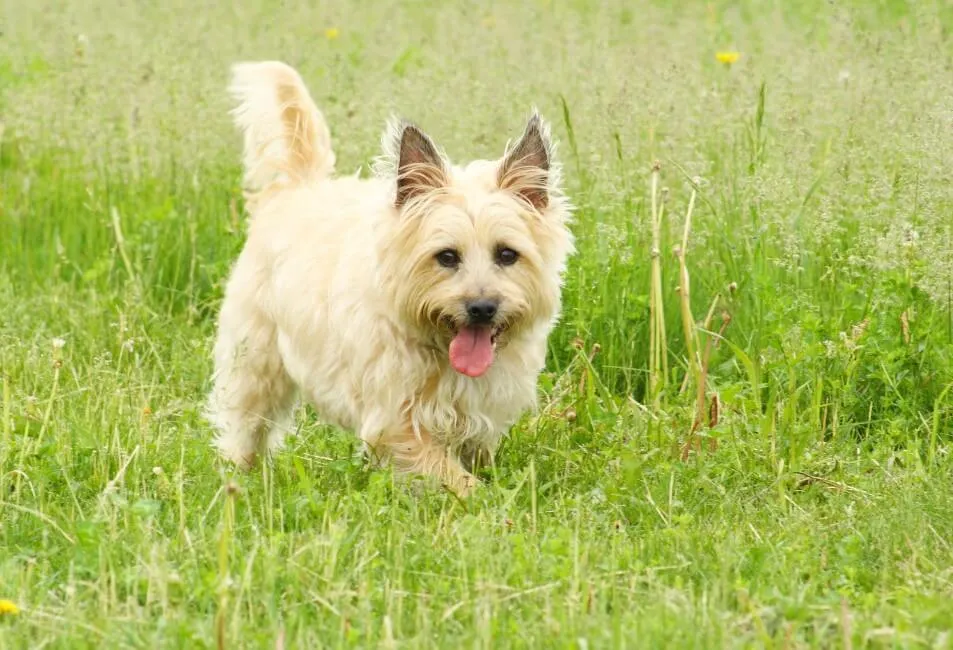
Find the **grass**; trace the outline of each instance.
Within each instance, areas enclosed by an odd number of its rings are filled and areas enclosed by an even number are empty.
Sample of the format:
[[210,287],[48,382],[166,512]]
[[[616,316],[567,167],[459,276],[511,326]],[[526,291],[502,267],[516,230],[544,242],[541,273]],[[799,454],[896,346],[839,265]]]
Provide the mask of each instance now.
[[[949,647],[953,616],[953,248],[950,119],[951,9],[940,2],[638,3],[329,3],[307,7],[257,0],[243,5],[10,2],[3,9],[0,68],[0,593],[20,610],[0,615],[0,648],[173,647]],[[553,120],[577,213],[578,252],[567,275],[566,306],[541,383],[540,409],[515,427],[474,499],[463,504],[444,492],[407,490],[386,473],[365,470],[351,434],[323,427],[302,409],[299,439],[269,467],[239,475],[215,459],[200,411],[210,372],[209,349],[224,277],[242,242],[237,138],[228,121],[224,86],[230,61],[282,57],[301,69],[332,126],[343,171],[368,163],[387,112],[395,109],[420,121],[457,158],[496,155],[535,102]],[[657,159],[659,217],[653,234],[652,168]],[[697,192],[686,248],[683,223],[694,188]],[[692,291],[680,293],[679,246]],[[714,52],[735,49],[742,58],[721,65]]]

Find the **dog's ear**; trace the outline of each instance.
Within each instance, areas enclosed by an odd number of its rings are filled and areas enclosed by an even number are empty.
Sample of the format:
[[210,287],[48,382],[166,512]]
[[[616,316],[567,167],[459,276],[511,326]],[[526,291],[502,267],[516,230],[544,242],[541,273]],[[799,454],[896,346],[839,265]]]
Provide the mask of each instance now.
[[398,153],[396,181],[397,187],[395,203],[399,207],[415,197],[448,184],[447,174],[444,161],[431,139],[413,124],[405,123],[400,126],[396,136],[399,140],[396,148]]
[[553,148],[548,126],[535,111],[527,123],[523,134],[518,142],[506,152],[498,172],[498,183],[501,189],[511,191],[525,200],[538,210],[544,210],[549,204],[549,193]]

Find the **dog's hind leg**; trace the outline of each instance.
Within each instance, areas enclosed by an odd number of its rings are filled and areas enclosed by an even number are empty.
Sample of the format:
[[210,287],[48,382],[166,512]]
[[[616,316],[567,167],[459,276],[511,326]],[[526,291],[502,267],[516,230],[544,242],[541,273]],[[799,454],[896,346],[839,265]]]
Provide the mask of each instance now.
[[207,417],[217,430],[215,443],[222,455],[243,468],[250,468],[261,453],[279,448],[286,428],[290,427],[295,399],[295,387],[284,367],[277,345],[277,331],[275,325],[252,304],[252,295],[228,295],[222,307],[218,336],[215,346],[215,370],[214,385],[210,396]]

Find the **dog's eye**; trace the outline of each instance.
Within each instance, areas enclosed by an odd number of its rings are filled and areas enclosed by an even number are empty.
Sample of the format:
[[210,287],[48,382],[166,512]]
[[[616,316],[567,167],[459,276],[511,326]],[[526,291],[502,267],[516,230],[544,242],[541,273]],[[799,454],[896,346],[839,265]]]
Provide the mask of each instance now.
[[518,259],[519,255],[515,250],[506,247],[502,247],[496,251],[496,262],[502,266],[509,266],[515,264]]
[[457,267],[460,263],[460,257],[456,250],[446,249],[437,253],[436,258],[439,264],[444,267],[452,269]]

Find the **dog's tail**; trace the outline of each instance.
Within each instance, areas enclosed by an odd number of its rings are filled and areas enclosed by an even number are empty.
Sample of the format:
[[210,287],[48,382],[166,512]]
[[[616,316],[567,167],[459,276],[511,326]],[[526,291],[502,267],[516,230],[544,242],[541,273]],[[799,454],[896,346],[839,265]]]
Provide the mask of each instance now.
[[296,184],[317,180],[328,176],[333,172],[335,161],[329,129],[323,116],[313,101],[299,74],[288,65],[275,61],[239,63],[233,66],[229,91],[238,103],[232,114],[236,124],[244,134],[244,182],[246,189],[253,194],[263,190],[276,181]]

